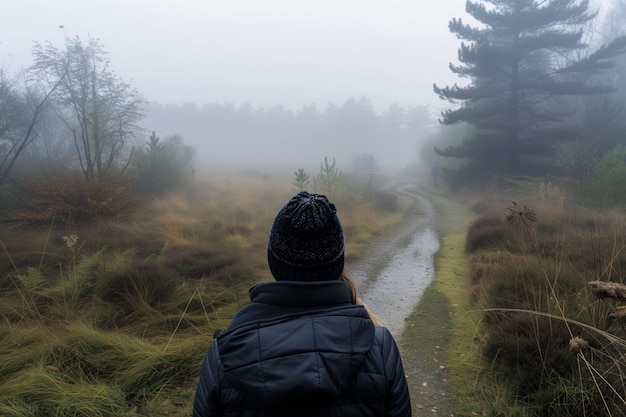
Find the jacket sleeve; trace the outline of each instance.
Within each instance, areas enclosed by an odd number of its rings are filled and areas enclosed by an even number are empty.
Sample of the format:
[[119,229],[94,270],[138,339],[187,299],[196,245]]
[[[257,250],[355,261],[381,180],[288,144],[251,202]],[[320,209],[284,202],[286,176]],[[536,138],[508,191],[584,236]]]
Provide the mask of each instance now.
[[219,358],[216,340],[215,338],[211,345],[203,363],[195,395],[193,409],[193,417],[215,417],[220,415],[218,405],[219,395]]
[[408,388],[401,358],[397,345],[393,337],[387,328],[381,327],[377,327],[377,332],[382,332],[382,340],[384,364],[387,381],[387,394],[386,417],[410,417],[412,413]]

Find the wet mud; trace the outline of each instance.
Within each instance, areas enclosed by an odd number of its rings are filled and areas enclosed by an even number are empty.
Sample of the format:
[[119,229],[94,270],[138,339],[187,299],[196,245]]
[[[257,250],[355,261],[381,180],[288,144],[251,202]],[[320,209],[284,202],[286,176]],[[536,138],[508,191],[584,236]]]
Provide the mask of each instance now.
[[404,330],[406,318],[413,312],[423,293],[434,279],[434,255],[439,250],[440,242],[434,228],[436,215],[436,210],[429,200],[418,193],[414,185],[401,185],[396,192],[409,196],[415,200],[415,205],[401,226],[385,233],[375,239],[359,260],[348,264],[347,268],[358,286],[363,300],[371,310],[381,318],[385,326],[389,328],[394,337],[399,337]]

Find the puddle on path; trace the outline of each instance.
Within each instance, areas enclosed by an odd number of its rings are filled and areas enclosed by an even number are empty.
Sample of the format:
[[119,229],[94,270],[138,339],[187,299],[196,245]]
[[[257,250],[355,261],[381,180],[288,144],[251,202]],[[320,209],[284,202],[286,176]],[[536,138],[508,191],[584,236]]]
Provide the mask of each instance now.
[[429,200],[415,192],[413,188],[406,186],[399,191],[416,199],[420,215],[410,216],[406,224],[395,233],[379,237],[367,250],[360,260],[347,265],[348,270],[358,285],[363,300],[374,313],[378,314],[394,336],[398,338],[404,329],[405,319],[411,314],[425,290],[434,278],[434,255],[440,247],[439,239],[434,230],[435,209]]

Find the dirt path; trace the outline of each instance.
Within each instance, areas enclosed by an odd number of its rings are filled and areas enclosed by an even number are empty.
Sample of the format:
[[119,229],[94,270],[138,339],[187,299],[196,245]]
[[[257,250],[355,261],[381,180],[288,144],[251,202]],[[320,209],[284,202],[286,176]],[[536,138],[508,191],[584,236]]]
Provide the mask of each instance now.
[[435,276],[434,257],[440,247],[440,239],[435,231],[437,222],[446,221],[455,226],[457,221],[448,204],[444,213],[440,213],[432,201],[437,201],[441,210],[441,202],[450,200],[433,190],[423,189],[413,183],[406,183],[396,188],[397,192],[412,197],[415,203],[411,208],[402,224],[375,239],[358,261],[348,265],[351,274],[359,286],[362,297],[370,309],[379,315],[398,341],[403,358],[405,372],[409,386],[414,416],[438,415],[455,416],[453,401],[449,395],[446,379],[447,370],[444,354],[447,345],[450,308],[446,299],[430,286]]
[[359,260],[348,265],[348,269],[355,280],[361,292],[361,297],[371,310],[380,316],[384,323],[396,338],[400,337],[405,327],[405,320],[413,311],[425,289],[432,282],[434,275],[434,266],[433,257],[440,245],[439,240],[434,230],[434,225],[436,212],[431,202],[417,193],[415,185],[405,184],[397,187],[397,192],[409,196],[415,200],[415,204],[407,215],[406,222],[374,240]]

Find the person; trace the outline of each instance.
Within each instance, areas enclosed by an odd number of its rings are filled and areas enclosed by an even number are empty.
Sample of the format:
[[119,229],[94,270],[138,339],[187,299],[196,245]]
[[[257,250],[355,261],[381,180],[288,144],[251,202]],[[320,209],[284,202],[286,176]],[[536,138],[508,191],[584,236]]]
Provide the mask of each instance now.
[[267,254],[269,267],[275,280],[253,286],[249,291],[251,302],[237,313],[227,328],[213,339],[202,366],[193,406],[193,417],[222,416],[411,416],[410,398],[399,350],[389,330],[374,323],[367,310],[357,297],[356,287],[344,268],[344,233],[334,205],[323,195],[303,191],[292,197],[276,216],[269,235]]
[[433,183],[433,188],[435,188],[436,189],[438,184],[438,180],[440,168],[438,162],[435,162],[432,167],[431,170],[431,176]]

